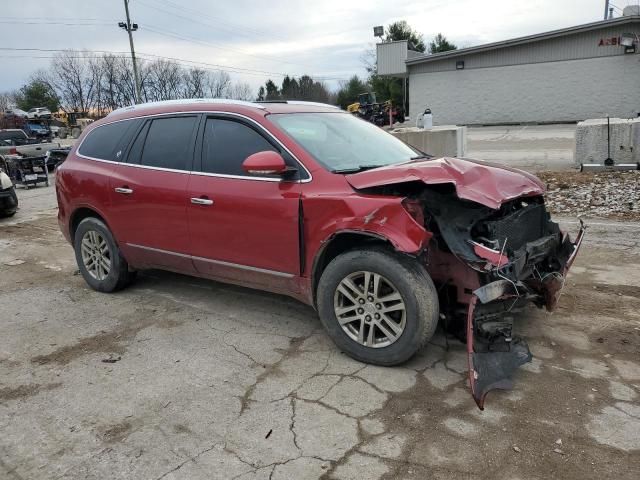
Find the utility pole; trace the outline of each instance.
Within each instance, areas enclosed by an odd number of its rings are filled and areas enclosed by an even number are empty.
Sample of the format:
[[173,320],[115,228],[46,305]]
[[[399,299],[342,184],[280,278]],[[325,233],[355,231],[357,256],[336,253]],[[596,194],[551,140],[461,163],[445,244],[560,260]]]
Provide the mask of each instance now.
[[605,0],[604,16],[604,20],[607,20],[609,15],[609,6],[610,2],[609,0]]
[[138,25],[135,23],[131,24],[128,4],[128,0],[124,0],[124,3],[126,15],[126,23],[122,22],[119,22],[119,27],[127,31],[129,38],[130,47],[133,67],[135,87],[136,97],[136,103],[141,103],[140,83],[137,66],[134,47],[132,32],[138,30]]

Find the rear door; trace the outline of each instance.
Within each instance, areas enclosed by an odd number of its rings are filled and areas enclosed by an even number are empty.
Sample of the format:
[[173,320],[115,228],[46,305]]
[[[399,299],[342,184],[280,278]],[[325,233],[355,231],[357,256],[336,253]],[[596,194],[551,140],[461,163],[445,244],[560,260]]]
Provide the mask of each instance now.
[[135,266],[156,267],[187,273],[193,273],[193,265],[189,256],[189,241],[187,221],[187,184],[192,167],[195,137],[200,116],[191,114],[150,117],[143,121],[128,152],[126,163],[119,163],[112,173],[110,187],[112,199],[111,216],[116,236],[125,255]]
[[291,165],[299,167],[289,155],[267,132],[254,122],[230,115],[209,115],[204,121],[196,157],[197,161],[188,189],[191,203],[188,208],[191,248],[196,269],[205,275],[247,285],[257,286],[274,291],[290,291],[294,286],[293,278],[299,274],[300,263],[299,258],[298,218],[300,191],[299,175],[308,175],[301,168],[298,175],[285,180],[275,176],[251,176],[242,171],[242,162],[251,154],[267,150],[279,151]]

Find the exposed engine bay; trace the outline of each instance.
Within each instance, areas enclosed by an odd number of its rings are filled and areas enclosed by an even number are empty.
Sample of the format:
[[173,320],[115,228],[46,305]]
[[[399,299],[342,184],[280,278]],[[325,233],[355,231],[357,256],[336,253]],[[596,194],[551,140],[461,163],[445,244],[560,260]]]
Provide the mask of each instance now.
[[584,234],[584,227],[581,228],[575,243],[550,218],[541,195],[524,196],[504,202],[496,209],[472,201],[460,199],[451,184],[429,185],[411,183],[384,187],[385,194],[405,196],[404,204],[407,211],[433,235],[423,254],[425,264],[440,293],[441,318],[448,331],[467,343],[470,386],[477,405],[483,410],[485,396],[491,389],[511,389],[511,375],[516,368],[532,359],[527,343],[513,332],[513,320],[530,302],[551,312],[556,305],[563,287],[567,271],[574,259]]

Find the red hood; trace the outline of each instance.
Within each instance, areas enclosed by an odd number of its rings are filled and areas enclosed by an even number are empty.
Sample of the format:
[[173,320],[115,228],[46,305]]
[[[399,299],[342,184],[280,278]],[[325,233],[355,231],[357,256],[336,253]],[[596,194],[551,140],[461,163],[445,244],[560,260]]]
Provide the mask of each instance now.
[[427,184],[435,184],[452,183],[455,187],[459,198],[473,201],[494,209],[499,208],[501,204],[518,197],[544,194],[544,184],[534,176],[526,172],[485,162],[447,157],[442,158],[388,166],[344,176],[352,187],[359,189],[416,181],[421,181]]

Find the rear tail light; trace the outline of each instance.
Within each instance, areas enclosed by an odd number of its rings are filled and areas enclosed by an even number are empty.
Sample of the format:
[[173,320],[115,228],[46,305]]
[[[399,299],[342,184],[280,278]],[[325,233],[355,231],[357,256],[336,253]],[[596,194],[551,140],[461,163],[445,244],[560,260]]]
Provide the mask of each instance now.
[[425,219],[423,207],[419,201],[414,199],[406,198],[402,202],[403,207],[409,214],[419,225],[424,226]]
[[13,147],[9,149],[9,154],[13,155],[17,154],[17,149],[14,147]]

